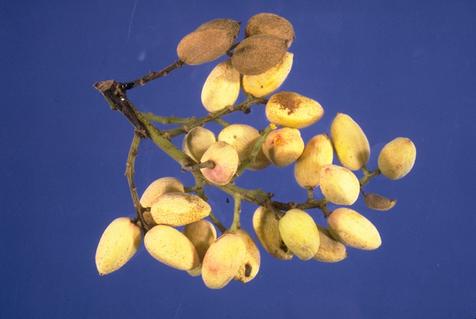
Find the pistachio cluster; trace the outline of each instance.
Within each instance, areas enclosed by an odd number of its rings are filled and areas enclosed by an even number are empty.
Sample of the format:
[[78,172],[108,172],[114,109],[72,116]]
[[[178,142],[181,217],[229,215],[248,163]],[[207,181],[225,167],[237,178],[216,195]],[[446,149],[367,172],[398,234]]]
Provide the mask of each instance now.
[[[152,73],[139,80],[116,87],[114,91],[120,98],[117,103],[105,88],[107,82],[96,85],[114,107],[122,111],[131,121],[144,138],[149,137],[163,150],[193,174],[196,184],[187,188],[175,177],[161,177],[150,184],[138,199],[133,182],[133,165],[137,149],[132,147],[128,161],[128,178],[138,218],[121,217],[114,220],[104,231],[96,251],[96,264],[100,275],[106,275],[120,268],[132,258],[142,241],[149,254],[158,261],[173,268],[185,271],[192,276],[201,276],[206,286],[213,289],[224,288],[232,279],[247,283],[257,276],[260,266],[260,252],[250,233],[240,227],[241,201],[245,200],[258,205],[252,217],[253,230],[263,249],[279,260],[290,260],[295,256],[301,260],[314,260],[324,262],[339,262],[347,257],[347,247],[365,250],[374,250],[381,246],[382,241],[378,230],[365,216],[346,206],[353,205],[362,193],[367,208],[385,212],[395,206],[396,201],[378,194],[364,192],[363,187],[374,177],[381,174],[392,180],[400,179],[409,173],[416,159],[416,147],[409,138],[399,137],[385,145],[378,156],[378,168],[372,171],[367,169],[370,153],[370,145],[364,131],[350,115],[339,113],[333,118],[329,135],[320,132],[305,143],[299,130],[313,125],[324,116],[324,108],[315,100],[295,92],[277,91],[292,69],[294,54],[288,51],[295,37],[293,26],[285,18],[269,13],[260,13],[248,20],[243,41],[235,42],[240,29],[239,22],[228,19],[216,19],[203,24],[182,39],[176,49],[180,61],[168,68],[164,74],[184,64],[195,65],[206,63],[226,54],[231,58],[216,65],[206,79],[201,92],[201,101],[208,114],[205,118],[166,118],[139,112],[129,102],[124,90],[143,84],[162,73]],[[308,198],[304,203],[284,203],[272,200],[273,195],[259,190],[246,190],[235,185],[235,179],[246,170],[261,170],[270,165],[285,167],[293,164],[296,183],[307,192]],[[205,185],[217,187],[234,197],[233,224],[228,229],[216,218],[205,194]],[[258,103],[265,104],[264,114],[271,125],[261,131],[245,123],[231,124],[222,120],[223,116],[236,111],[248,113],[251,106]],[[327,219],[327,225],[318,225],[308,210],[319,208]],[[168,131],[163,131],[156,128],[151,122],[183,125]],[[217,134],[204,126],[211,121],[218,121],[224,128]],[[169,139],[184,133],[181,150],[175,148]],[[236,104],[242,90],[248,98],[242,103]],[[321,200],[315,197],[317,189],[322,195]],[[361,178],[357,178],[356,171],[361,171]],[[216,228],[223,233],[219,237]]]

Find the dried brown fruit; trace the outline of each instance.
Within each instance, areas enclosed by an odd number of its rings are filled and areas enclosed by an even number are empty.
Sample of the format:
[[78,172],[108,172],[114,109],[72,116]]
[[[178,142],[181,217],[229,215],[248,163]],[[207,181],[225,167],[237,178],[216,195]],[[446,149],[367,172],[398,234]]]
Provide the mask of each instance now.
[[256,35],[245,39],[234,49],[232,58],[231,58],[233,66],[242,74],[247,75],[258,75],[281,63],[287,51],[287,46],[285,41],[274,36],[268,35]]
[[291,23],[286,19],[278,15],[270,13],[260,13],[250,18],[248,22],[245,30],[245,34],[247,37],[259,34],[266,34],[275,36],[280,38],[286,41],[289,47],[292,43],[295,37],[294,29]]
[[177,47],[177,54],[180,60],[189,65],[197,65],[212,61],[224,54],[230,49],[239,31],[239,26],[238,22],[232,20],[218,19],[203,24],[198,28],[181,39]]
[[364,196],[364,200],[367,207],[374,210],[381,211],[387,211],[391,209],[395,206],[397,201],[394,199],[390,199],[384,196],[374,193],[365,193]]

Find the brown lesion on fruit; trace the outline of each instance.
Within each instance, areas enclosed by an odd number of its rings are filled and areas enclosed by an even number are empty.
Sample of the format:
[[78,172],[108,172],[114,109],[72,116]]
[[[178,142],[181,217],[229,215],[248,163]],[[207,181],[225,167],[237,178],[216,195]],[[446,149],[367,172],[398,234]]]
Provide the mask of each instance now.
[[246,263],[245,266],[245,271],[244,273],[245,277],[249,277],[251,275],[252,271],[252,266],[248,263]]
[[299,108],[300,104],[299,100],[296,97],[296,95],[290,92],[281,92],[273,97],[274,102],[275,102],[279,105],[281,109],[287,110],[288,115],[292,114],[293,113]]
[[283,252],[287,253],[289,252],[288,248],[282,240],[280,242],[280,248]]

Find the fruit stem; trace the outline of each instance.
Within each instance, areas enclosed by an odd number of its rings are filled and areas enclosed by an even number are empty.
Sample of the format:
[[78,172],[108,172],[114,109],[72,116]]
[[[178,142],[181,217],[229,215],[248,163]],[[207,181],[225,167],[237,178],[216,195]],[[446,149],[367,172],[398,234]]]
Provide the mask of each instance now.
[[236,173],[235,178],[241,175],[246,168],[255,161],[259,153],[266,138],[273,129],[272,126],[267,126],[261,133],[261,134],[256,140],[252,148],[250,155],[244,160],[242,162],[238,168]]
[[371,171],[365,166],[363,166],[362,169],[363,175],[361,179],[359,180],[361,188],[370,182],[371,179],[377,176],[381,173],[379,169],[377,167],[375,170]]
[[126,164],[125,175],[127,179],[131,196],[136,213],[137,217],[136,220],[136,225],[138,219],[145,233],[150,228],[143,216],[145,209],[140,203],[139,197],[137,191],[134,180],[135,168],[135,160],[137,156],[139,147],[141,140],[140,134],[135,130],[134,133],[130,148],[129,150]]
[[241,207],[241,198],[240,194],[236,193],[233,195],[234,201],[234,209],[233,220],[232,224],[230,228],[231,231],[235,231],[239,229],[240,229],[240,225]]

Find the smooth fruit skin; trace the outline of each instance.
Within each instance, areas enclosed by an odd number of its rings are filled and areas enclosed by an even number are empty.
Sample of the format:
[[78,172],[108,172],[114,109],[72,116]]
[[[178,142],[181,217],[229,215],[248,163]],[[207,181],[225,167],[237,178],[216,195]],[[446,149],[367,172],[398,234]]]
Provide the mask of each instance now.
[[285,213],[285,214],[279,221],[279,231],[283,241],[293,254],[302,260],[310,260],[315,256],[319,249],[320,241],[319,232],[317,226],[311,216],[304,211],[299,209],[291,209]]
[[323,228],[318,225],[320,241],[319,249],[313,259],[322,262],[333,263],[338,262],[343,260],[347,257],[346,246],[339,242],[335,240],[327,230]]
[[244,75],[242,83],[244,91],[256,97],[263,97],[275,91],[283,84],[291,70],[292,67],[294,54],[289,52],[287,52],[280,63],[263,73],[256,75]]
[[211,211],[210,205],[198,196],[195,195],[177,192],[163,194],[152,206],[151,213],[156,224],[163,224],[173,226],[181,226],[195,222],[208,216]]
[[246,247],[241,237],[232,233],[225,233],[220,237],[210,246],[205,255],[202,266],[202,278],[206,286],[211,289],[220,289],[224,287],[236,276],[246,257]]
[[233,105],[236,101],[239,95],[240,89],[240,74],[231,64],[230,59],[215,66],[215,68],[211,71],[206,80],[202,89],[201,98],[202,103],[206,110],[210,112],[216,112]]
[[329,137],[325,134],[320,134],[313,137],[306,145],[302,154],[296,162],[294,171],[294,175],[297,182],[301,187],[306,188],[310,187],[313,188],[319,186],[320,174],[320,170],[323,166],[332,164],[333,160],[333,147]]
[[331,124],[331,138],[338,157],[343,166],[351,170],[358,170],[368,163],[370,155],[370,146],[367,137],[361,128],[348,114],[338,113]]
[[283,260],[288,260],[292,259],[293,255],[284,244],[280,235],[278,221],[274,213],[261,206],[254,211],[252,222],[254,230],[261,244],[266,251],[273,256],[278,259]]
[[204,177],[210,182],[217,185],[226,185],[231,181],[237,170],[239,163],[239,157],[237,152],[234,147],[223,141],[218,141],[210,146],[208,150],[203,155],[201,159],[201,163],[208,161],[214,162],[215,166],[212,168],[202,168],[201,171]]
[[392,180],[396,180],[404,177],[410,172],[414,165],[416,158],[416,148],[414,144],[410,139],[403,137],[399,137],[386,144],[379,154],[378,161],[378,167],[383,175]]
[[[232,124],[222,129],[218,136],[218,141],[222,141],[234,147],[238,154],[240,162],[246,159],[250,154],[256,141],[260,136],[259,131],[253,127],[249,125],[243,124]],[[249,165],[250,169],[262,169],[271,164],[262,151],[261,149],[254,162]]]
[[331,213],[327,220],[328,222],[330,232],[343,243],[348,246],[364,250],[374,250],[381,246],[382,241],[379,233],[375,226],[366,218],[354,210],[347,208],[338,208]]
[[251,237],[245,230],[239,229],[233,233],[237,235],[244,241],[246,252],[243,263],[240,267],[236,276],[235,275],[235,279],[240,281],[246,283],[254,279],[258,273],[260,266],[260,253],[258,248]]
[[360,191],[360,183],[356,176],[347,168],[336,165],[326,165],[321,168],[320,173],[320,188],[326,200],[338,205],[353,205],[358,198]]
[[96,252],[95,259],[97,269],[100,275],[106,275],[119,269],[131,259],[136,252],[141,242],[141,229],[136,225],[127,217],[120,217],[111,222],[104,231],[99,241]]
[[206,220],[202,220],[186,225],[183,232],[186,237],[192,242],[197,251],[199,258],[200,262],[199,266],[187,272],[192,276],[199,276],[201,273],[201,264],[203,261],[204,256],[210,245],[217,239],[217,235],[216,230],[212,223]]
[[144,207],[151,207],[153,203],[155,203],[160,196],[166,193],[175,192],[184,192],[184,187],[182,183],[177,179],[173,177],[163,177],[158,179],[157,179],[150,184],[148,186],[144,191],[140,199],[140,204]]
[[183,234],[174,228],[166,225],[158,225],[155,226],[147,232],[144,238],[144,244],[149,254],[159,261],[173,268],[180,270],[191,270],[199,266],[200,262],[199,257],[195,248],[191,241]]
[[265,110],[267,119],[272,123],[293,128],[302,128],[310,126],[322,118],[324,114],[324,110],[318,102],[314,100],[294,92],[283,91],[273,95],[266,104],[266,108]]
[[192,242],[196,249],[199,257],[201,262],[205,254],[210,245],[217,239],[217,234],[215,228],[212,223],[206,220],[199,220],[199,221],[189,224],[184,227],[184,235]]
[[194,128],[187,133],[184,138],[182,144],[182,151],[190,157],[196,162],[199,162],[201,158],[205,152],[212,144],[216,142],[215,134],[211,131],[203,127],[198,126]]
[[304,142],[298,129],[284,127],[280,129],[275,130],[269,133],[262,146],[263,153],[273,164],[279,167],[283,167],[289,165],[298,159],[301,155],[304,149]]

